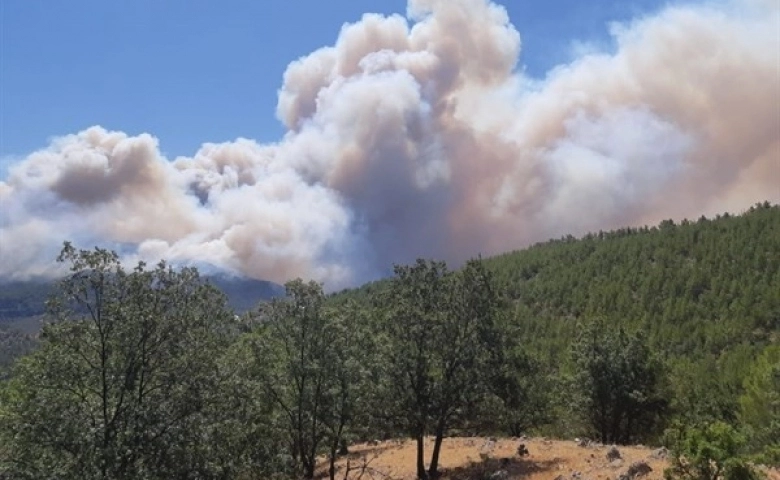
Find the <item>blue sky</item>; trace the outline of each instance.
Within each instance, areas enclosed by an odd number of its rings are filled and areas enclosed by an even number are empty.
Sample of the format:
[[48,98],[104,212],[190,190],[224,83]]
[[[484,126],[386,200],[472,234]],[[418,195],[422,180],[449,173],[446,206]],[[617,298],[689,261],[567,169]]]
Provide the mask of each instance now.
[[[203,142],[220,142],[246,136],[263,142],[277,140],[284,132],[274,113],[284,70],[291,61],[334,42],[343,23],[357,21],[364,12],[405,13],[405,0],[313,0],[259,1],[237,0],[229,2],[178,0],[91,0],[51,1],[3,0],[0,5],[0,163],[8,163],[46,145],[50,137],[74,132],[95,124],[133,134],[148,132],[157,137],[166,156],[192,155]],[[518,66],[534,77],[542,77],[550,68],[571,58],[573,45],[583,43],[609,47],[608,22],[625,21],[660,9],[660,0],[545,0],[502,0],[513,23],[520,32],[524,46]]]

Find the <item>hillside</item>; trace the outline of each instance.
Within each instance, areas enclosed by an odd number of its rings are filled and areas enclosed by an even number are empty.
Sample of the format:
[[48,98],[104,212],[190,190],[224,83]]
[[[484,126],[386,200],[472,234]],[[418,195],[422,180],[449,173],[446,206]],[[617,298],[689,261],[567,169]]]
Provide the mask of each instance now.
[[[32,350],[36,343],[35,337],[43,326],[46,299],[56,290],[56,281],[31,280],[0,283],[0,378],[3,377],[15,358]],[[207,276],[206,280],[216,286],[227,296],[229,305],[235,312],[242,314],[248,311],[259,303],[284,294],[283,287],[267,281],[224,276]]]
[[[692,355],[696,357],[719,353],[738,344],[764,344],[777,341],[780,330],[780,206],[762,203],[739,215],[720,214],[715,218],[675,223],[669,219],[654,227],[630,228],[588,234],[580,239],[571,236],[485,259],[506,298],[519,335],[532,341],[534,350],[556,357],[568,346],[578,319],[603,317],[630,329],[646,329],[654,345],[671,355]],[[381,296],[390,282],[379,281],[333,295],[334,303],[351,299],[366,304]]]
[[[29,281],[13,281],[0,283],[0,325],[7,324],[18,325],[45,314],[45,301],[55,290],[57,281],[31,280]],[[227,296],[230,307],[238,313],[243,313],[251,309],[259,303],[284,294],[283,287],[272,282],[252,279],[219,275],[205,276],[206,281],[216,286]]]
[[[159,440],[142,460],[184,478],[196,471],[219,471],[222,478],[313,478],[330,463],[342,469],[337,478],[438,478],[526,478],[537,480],[616,479],[630,461],[647,460],[653,469],[648,478],[659,479],[664,462],[637,444],[668,447],[676,459],[705,452],[724,452],[721,459],[705,455],[697,465],[780,464],[778,393],[780,388],[780,207],[761,203],[742,214],[591,234],[579,239],[567,237],[448,270],[446,263],[423,259],[394,269],[395,277],[327,297],[317,282],[291,281],[284,298],[237,320],[223,297],[188,272],[139,272],[121,278],[136,289],[103,289],[105,276],[72,277],[70,288],[100,289],[91,307],[105,313],[87,322],[61,322],[50,326],[36,347],[20,334],[0,336],[11,356],[32,352],[10,378],[1,358],[0,406],[4,411],[0,440],[11,446],[0,452],[0,471],[34,472],[20,478],[37,478],[50,467],[38,459],[57,454],[61,466],[78,473],[83,466],[53,441],[40,441],[42,434],[68,440],[75,431],[83,448],[132,452],[151,428],[162,428]],[[113,400],[130,437],[116,436],[111,445],[95,447],[89,421]],[[603,447],[537,438],[566,439],[585,436],[607,445],[620,444],[626,458],[614,464],[605,461]],[[224,278],[220,286],[249,306],[254,301],[241,295],[262,287]],[[517,440],[496,442],[487,454],[478,437],[526,438],[530,455],[516,459]],[[147,400],[125,406],[126,391]],[[343,470],[371,462],[372,471]],[[117,469],[147,468],[119,462]],[[361,445],[368,439],[400,439]],[[204,461],[181,463],[180,455]],[[69,426],[51,433],[51,424]],[[346,458],[337,453],[352,444]],[[174,430],[158,418],[178,424]],[[88,386],[74,393],[73,384]],[[704,451],[697,442],[712,443]]]
[[[737,422],[738,397],[751,362],[765,346],[780,341],[780,206],[765,203],[756,205],[740,215],[725,215],[675,223],[668,219],[656,227],[629,228],[553,240],[524,249],[485,259],[486,266],[492,271],[506,300],[504,312],[517,338],[561,387],[572,368],[569,352],[581,322],[602,318],[611,328],[642,332],[669,372],[667,385],[674,409],[701,420],[721,419]],[[331,300],[337,303],[353,300],[370,306],[385,294],[390,282],[380,281],[334,295]],[[567,434],[572,431],[564,422],[552,426],[552,433]]]
[[774,339],[780,328],[780,207],[762,204],[739,216],[724,215],[711,219],[701,218],[695,222],[685,221],[676,226],[670,219],[653,228],[628,229],[590,234],[581,239],[567,238],[537,245],[531,248],[487,259],[488,264],[514,304],[522,335],[535,339],[546,338],[551,343],[539,346],[557,353],[563,345],[562,339],[577,319],[585,317],[606,317],[626,327],[646,329],[656,346],[671,354],[696,355],[716,354],[739,343],[765,343]]

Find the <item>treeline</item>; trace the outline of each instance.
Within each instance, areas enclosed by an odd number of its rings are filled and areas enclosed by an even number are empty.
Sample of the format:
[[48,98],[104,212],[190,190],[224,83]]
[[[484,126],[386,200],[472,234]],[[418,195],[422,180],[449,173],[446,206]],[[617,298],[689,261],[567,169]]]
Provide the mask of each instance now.
[[[420,479],[437,478],[441,438],[451,434],[585,436],[606,443],[664,443],[675,451],[673,478],[751,477],[743,457],[774,464],[780,460],[780,207],[762,204],[741,215],[589,235],[582,239],[566,238],[491,259],[470,261],[459,271],[449,271],[444,263],[428,260],[396,267],[393,279],[327,297],[319,284],[296,281],[286,284],[286,295],[237,317],[220,291],[203,280],[194,269],[174,270],[164,264],[126,270],[112,251],[78,251],[67,243],[59,259],[72,270],[52,300],[38,349],[17,361],[11,377],[0,386],[0,478],[148,479],[189,478],[239,479],[312,477],[318,472],[335,478],[335,460],[355,441],[409,436],[418,442],[417,472]],[[434,436],[433,450],[425,451],[424,436]],[[718,475],[695,477],[717,467]]]

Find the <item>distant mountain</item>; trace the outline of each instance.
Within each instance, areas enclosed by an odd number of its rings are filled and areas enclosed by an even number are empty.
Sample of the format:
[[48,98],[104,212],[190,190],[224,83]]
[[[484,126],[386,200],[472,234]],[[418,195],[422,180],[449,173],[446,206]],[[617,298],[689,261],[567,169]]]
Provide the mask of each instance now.
[[45,310],[45,302],[54,290],[57,281],[33,280],[28,281],[15,281],[0,283],[0,323],[6,322],[29,317],[34,317],[42,315]]
[[244,313],[255,307],[260,303],[281,296],[285,295],[285,288],[278,284],[268,281],[236,277],[231,277],[219,275],[206,276],[207,281],[215,286],[225,293],[228,298],[229,305],[238,313]]
[[[29,281],[15,281],[0,283],[0,325],[14,323],[22,320],[42,316],[45,312],[45,301],[55,291],[57,281],[31,280]],[[238,313],[243,313],[251,309],[259,303],[284,294],[284,287],[269,281],[219,275],[204,276],[205,280],[224,292],[228,298],[229,305]]]

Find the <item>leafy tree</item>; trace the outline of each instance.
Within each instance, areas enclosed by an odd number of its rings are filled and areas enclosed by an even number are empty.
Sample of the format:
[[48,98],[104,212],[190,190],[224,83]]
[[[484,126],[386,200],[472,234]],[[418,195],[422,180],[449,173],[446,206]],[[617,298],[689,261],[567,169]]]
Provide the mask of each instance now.
[[758,451],[764,454],[764,460],[776,464],[780,464],[780,345],[771,345],[765,349],[755,362],[744,382],[744,392],[740,398],[741,413],[740,420],[752,430],[752,442]]
[[[497,295],[490,275],[479,260],[470,261],[458,275],[449,274],[443,262],[418,260],[413,266],[396,266],[389,297],[389,317],[384,324],[388,341],[386,352],[390,387],[403,428],[417,441],[417,476],[421,479],[436,478],[443,436],[465,407],[484,392],[490,348],[500,348],[489,343],[494,337],[494,324],[497,305]],[[425,470],[424,436],[429,433],[434,434],[434,444],[429,467]]]
[[320,285],[314,282],[307,283],[298,280],[286,283],[286,298],[275,300],[262,309],[262,322],[254,344],[257,374],[266,393],[281,411],[280,427],[285,433],[290,454],[298,474],[302,474],[307,478],[313,478],[319,449],[326,436],[325,413],[330,378],[327,363],[330,352],[327,321],[323,311],[324,294]]
[[69,263],[72,274],[60,284],[59,295],[48,304],[52,321],[42,330],[40,348],[19,362],[13,377],[3,391],[0,412],[0,470],[13,478],[115,479],[216,478],[228,468],[214,461],[212,443],[218,443],[217,429],[209,415],[215,411],[222,382],[218,362],[219,354],[225,346],[232,316],[225,307],[224,296],[201,282],[195,269],[174,270],[162,263],[150,271],[141,263],[131,272],[125,271],[114,252],[104,250],[78,251],[66,242],[58,260]]
[[329,478],[334,480],[336,472],[335,463],[339,454],[345,453],[348,438],[365,432],[365,425],[371,422],[371,404],[368,399],[369,392],[377,387],[369,379],[377,372],[376,344],[369,327],[367,312],[354,302],[348,302],[338,308],[328,310],[326,314],[329,324],[330,355],[324,361],[328,362],[329,374],[328,391],[324,419],[329,461]]
[[643,335],[628,335],[622,327],[610,328],[603,319],[584,324],[578,339],[572,349],[575,370],[575,389],[578,400],[575,407],[586,421],[590,429],[604,443],[628,444],[655,428],[668,404],[661,391],[662,372],[660,363],[652,356]]
[[322,288],[318,283],[296,280],[286,284],[287,298],[274,300],[262,310],[262,322],[256,334],[255,347],[256,373],[265,391],[281,411],[281,427],[288,439],[289,450],[298,472],[308,478],[314,477],[318,454],[325,448],[329,455],[329,471],[331,478],[335,478],[335,460],[343,445],[346,433],[357,412],[366,367],[360,362],[369,337],[361,334],[365,329],[364,313],[353,303],[347,303],[339,308],[326,308]]
[[516,437],[526,434],[531,429],[540,427],[553,421],[556,407],[553,394],[557,386],[556,378],[545,371],[541,363],[518,346],[513,344],[507,348],[502,356],[491,364],[487,378],[489,394],[499,400],[499,405],[488,403],[487,411],[483,414],[488,420],[487,425],[492,425],[491,430],[500,432]]

